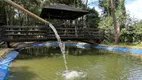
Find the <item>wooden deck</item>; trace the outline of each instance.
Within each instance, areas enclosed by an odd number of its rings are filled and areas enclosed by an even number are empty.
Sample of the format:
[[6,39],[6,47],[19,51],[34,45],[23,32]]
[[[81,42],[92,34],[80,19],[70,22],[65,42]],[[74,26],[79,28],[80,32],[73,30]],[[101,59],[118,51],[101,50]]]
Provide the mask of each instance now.
[[[26,41],[24,42],[33,41],[43,41],[56,40],[55,35],[52,30],[49,26],[1,26],[0,29],[1,30],[0,33],[0,37],[1,41],[10,42],[22,42]],[[74,28],[72,27],[68,28],[64,28],[56,27],[57,30],[62,40],[99,40],[103,39],[103,31],[99,29],[95,28]]]

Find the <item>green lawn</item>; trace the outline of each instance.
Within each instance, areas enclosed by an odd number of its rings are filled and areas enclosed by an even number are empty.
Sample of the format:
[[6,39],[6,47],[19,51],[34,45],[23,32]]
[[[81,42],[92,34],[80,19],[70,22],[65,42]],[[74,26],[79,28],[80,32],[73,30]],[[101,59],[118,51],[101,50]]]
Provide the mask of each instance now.
[[105,43],[100,44],[102,45],[115,46],[125,47],[134,48],[142,48],[142,43],[119,43],[117,44],[109,42],[105,42]]

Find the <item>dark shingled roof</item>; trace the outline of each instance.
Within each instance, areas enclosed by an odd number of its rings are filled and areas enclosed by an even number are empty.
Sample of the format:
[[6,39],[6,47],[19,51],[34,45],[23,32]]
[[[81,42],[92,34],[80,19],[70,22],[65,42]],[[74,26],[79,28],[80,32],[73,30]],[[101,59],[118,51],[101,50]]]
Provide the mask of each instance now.
[[48,18],[53,19],[65,19],[72,20],[82,16],[88,13],[87,11],[76,8],[74,8],[64,4],[59,4],[57,5],[52,5],[48,7],[45,7],[43,8],[40,16],[43,18],[47,18],[48,20]]

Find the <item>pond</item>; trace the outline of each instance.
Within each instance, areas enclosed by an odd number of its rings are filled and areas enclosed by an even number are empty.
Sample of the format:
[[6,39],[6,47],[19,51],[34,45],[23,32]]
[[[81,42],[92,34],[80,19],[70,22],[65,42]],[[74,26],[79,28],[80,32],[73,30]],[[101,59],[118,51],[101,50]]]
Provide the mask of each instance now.
[[[139,58],[134,57],[129,54],[124,54],[99,50],[93,49],[83,49],[71,48],[67,48],[66,51],[67,59],[69,70],[72,70],[85,73],[85,76],[80,78],[72,79],[70,80],[142,80],[142,63]],[[51,48],[44,47],[40,48],[36,47],[38,48],[29,48],[21,51],[19,56],[17,58],[12,64],[10,69],[10,73],[8,79],[9,80],[64,80],[64,78],[62,75],[65,70],[62,55],[59,48],[55,47]]]

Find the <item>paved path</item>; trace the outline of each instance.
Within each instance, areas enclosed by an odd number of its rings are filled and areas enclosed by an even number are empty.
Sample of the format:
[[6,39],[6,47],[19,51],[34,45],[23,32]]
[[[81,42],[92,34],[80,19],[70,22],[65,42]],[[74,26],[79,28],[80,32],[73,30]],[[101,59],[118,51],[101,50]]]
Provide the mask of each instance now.
[[1,58],[6,54],[12,50],[14,49],[11,48],[0,48],[0,58]]

